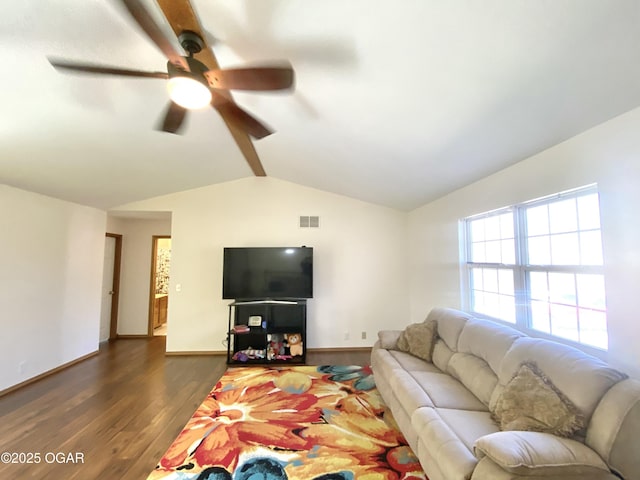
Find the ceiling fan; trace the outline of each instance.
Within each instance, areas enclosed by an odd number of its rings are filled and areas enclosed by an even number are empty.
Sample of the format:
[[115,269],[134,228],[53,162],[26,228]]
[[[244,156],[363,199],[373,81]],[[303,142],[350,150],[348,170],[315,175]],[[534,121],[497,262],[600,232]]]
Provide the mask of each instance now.
[[119,0],[151,40],[167,58],[167,72],[149,72],[50,58],[50,63],[57,69],[93,74],[167,79],[170,101],[159,128],[165,132],[178,133],[189,109],[200,108],[210,105],[218,111],[252,170],[256,176],[266,176],[265,172],[250,137],[257,139],[263,138],[274,132],[236,104],[229,90],[271,91],[293,88],[294,72],[290,64],[285,63],[268,66],[221,69],[207,41],[198,18],[189,0],[156,0],[187,55],[181,55],[172,45],[140,0]]

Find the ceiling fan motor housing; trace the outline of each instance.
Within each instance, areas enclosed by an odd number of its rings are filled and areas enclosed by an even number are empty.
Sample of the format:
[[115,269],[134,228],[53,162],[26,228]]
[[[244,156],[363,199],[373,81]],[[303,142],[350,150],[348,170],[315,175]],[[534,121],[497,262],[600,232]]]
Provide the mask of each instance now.
[[180,43],[184,50],[190,54],[190,56],[200,52],[205,46],[204,42],[200,35],[193,31],[185,30],[177,37]]

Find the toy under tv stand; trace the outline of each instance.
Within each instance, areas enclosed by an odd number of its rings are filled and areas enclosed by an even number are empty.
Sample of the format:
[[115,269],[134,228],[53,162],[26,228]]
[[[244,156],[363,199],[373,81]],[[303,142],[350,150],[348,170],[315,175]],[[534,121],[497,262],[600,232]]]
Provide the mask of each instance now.
[[229,313],[227,343],[227,365],[276,364],[306,364],[306,307],[307,303],[306,299],[250,299],[248,300],[236,300],[229,304]]

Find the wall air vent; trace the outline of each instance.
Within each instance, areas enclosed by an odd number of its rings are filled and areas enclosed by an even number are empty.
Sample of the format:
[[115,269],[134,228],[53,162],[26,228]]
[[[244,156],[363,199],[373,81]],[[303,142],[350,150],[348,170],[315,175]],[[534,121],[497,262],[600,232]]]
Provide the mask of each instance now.
[[301,228],[319,228],[319,216],[300,216],[300,222],[299,224]]

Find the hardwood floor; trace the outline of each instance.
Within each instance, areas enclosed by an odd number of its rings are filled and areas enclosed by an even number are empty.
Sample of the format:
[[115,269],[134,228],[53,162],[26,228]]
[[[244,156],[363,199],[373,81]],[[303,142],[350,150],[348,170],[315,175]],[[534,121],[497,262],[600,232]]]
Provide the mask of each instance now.
[[[101,347],[100,354],[0,398],[0,454],[9,451],[20,464],[7,463],[4,454],[0,465],[0,478],[69,480],[84,479],[145,479],[227,367],[223,356],[165,356],[165,337],[155,337],[148,339],[119,340]],[[351,352],[307,352],[307,364],[369,364],[369,351]]]

